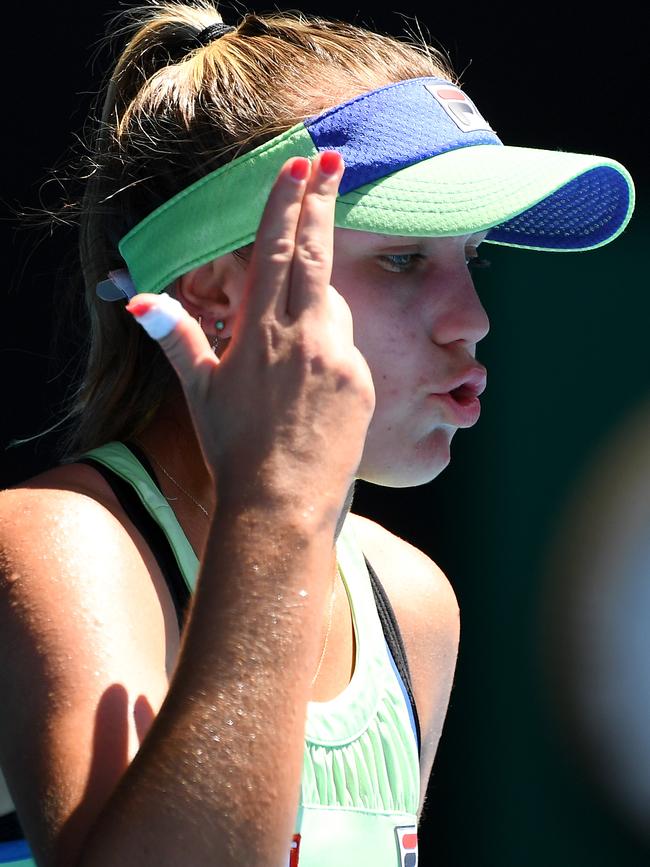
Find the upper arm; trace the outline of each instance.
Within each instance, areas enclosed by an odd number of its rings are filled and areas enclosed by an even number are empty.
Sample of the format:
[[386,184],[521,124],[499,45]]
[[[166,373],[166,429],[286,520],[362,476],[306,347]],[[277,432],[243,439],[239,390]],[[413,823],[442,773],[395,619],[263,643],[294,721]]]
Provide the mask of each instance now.
[[0,494],[0,635],[0,763],[26,834],[40,864],[71,863],[78,847],[135,753],[167,691],[168,624],[146,564],[146,556],[108,509],[91,499],[69,490],[8,489]]
[[460,636],[460,617],[457,599],[449,580],[435,562],[420,550],[369,519],[353,514],[355,530],[365,552],[382,582],[396,615],[405,646],[421,731],[421,794],[418,817],[423,807],[428,783],[441,734],[452,688]]

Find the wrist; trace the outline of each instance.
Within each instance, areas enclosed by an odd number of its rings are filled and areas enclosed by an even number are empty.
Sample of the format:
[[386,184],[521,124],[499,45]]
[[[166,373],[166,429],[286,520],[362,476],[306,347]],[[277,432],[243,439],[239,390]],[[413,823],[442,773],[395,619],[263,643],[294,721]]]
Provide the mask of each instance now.
[[341,518],[341,514],[349,509],[350,493],[353,489],[354,479],[350,479],[348,484],[332,487],[309,480],[306,473],[303,478],[289,478],[259,470],[251,477],[241,473],[228,471],[220,474],[216,482],[216,514],[223,516],[241,514],[268,516],[276,528],[281,527],[292,528],[298,534],[312,534],[319,531],[334,534]]

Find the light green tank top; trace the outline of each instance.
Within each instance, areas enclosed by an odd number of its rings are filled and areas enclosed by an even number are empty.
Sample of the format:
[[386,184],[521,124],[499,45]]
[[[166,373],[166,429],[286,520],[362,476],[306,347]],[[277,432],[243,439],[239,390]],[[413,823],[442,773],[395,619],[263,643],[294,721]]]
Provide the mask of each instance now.
[[[346,689],[330,702],[308,702],[301,788],[293,838],[287,857],[287,867],[416,867],[418,861],[417,838],[417,812],[420,795],[420,775],[417,742],[412,728],[406,701],[389,656],[363,554],[348,519],[344,524],[337,543],[338,566],[349,598],[356,639],[356,658],[353,676]],[[131,484],[144,505],[162,529],[170,543],[189,589],[194,590],[199,563],[168,502],[129,449],[116,441],[86,453],[102,463]],[[21,861],[19,867],[31,867],[32,861]]]

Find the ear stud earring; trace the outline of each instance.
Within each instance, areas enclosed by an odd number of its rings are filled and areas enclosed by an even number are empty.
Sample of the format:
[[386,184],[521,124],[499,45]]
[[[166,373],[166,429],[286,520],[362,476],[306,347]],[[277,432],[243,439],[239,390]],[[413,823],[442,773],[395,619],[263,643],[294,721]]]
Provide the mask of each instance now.
[[213,352],[217,354],[218,347],[219,341],[219,332],[225,328],[225,322],[222,320],[216,320],[215,323],[216,335],[211,347]]
[[[219,334],[225,327],[225,321],[220,319],[215,321],[215,329],[217,333],[211,346],[212,351],[217,354],[218,347],[219,343]],[[197,320],[200,327],[202,327],[202,315],[198,315]]]

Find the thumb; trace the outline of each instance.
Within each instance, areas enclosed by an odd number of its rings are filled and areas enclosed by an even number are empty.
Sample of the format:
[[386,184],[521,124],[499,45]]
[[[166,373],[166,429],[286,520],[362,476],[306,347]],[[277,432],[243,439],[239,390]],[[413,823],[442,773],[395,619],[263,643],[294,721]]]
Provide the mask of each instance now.
[[177,300],[165,293],[157,294],[142,293],[133,297],[126,306],[127,310],[153,339],[157,340],[176,371],[182,384],[189,387],[196,385],[195,380],[202,363],[206,363],[213,367],[218,366],[219,360],[211,350],[207,337],[198,323]]

